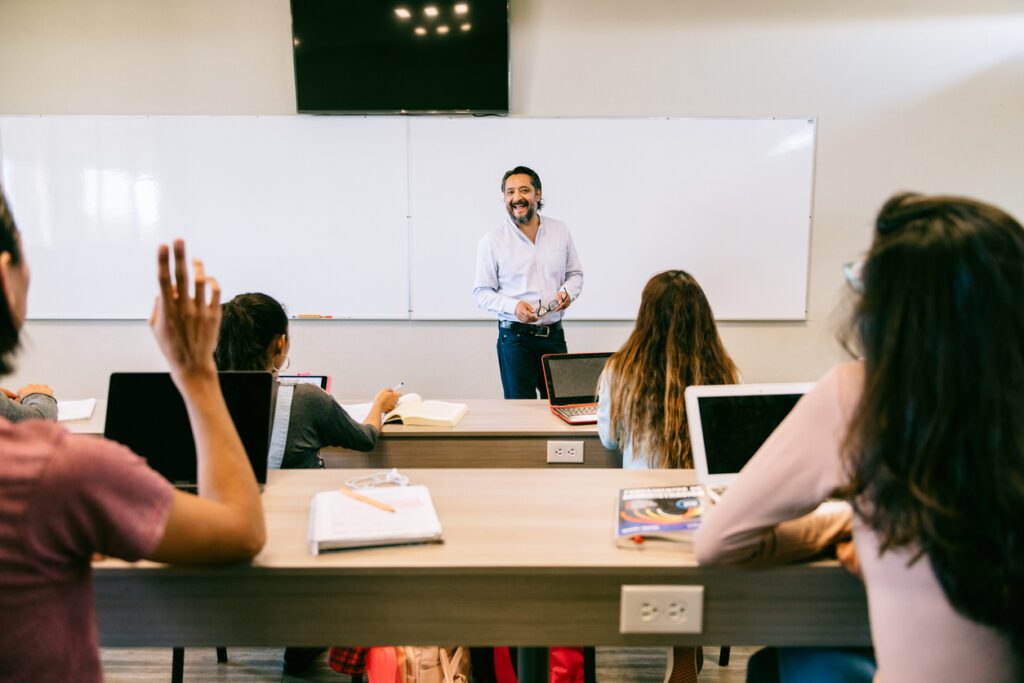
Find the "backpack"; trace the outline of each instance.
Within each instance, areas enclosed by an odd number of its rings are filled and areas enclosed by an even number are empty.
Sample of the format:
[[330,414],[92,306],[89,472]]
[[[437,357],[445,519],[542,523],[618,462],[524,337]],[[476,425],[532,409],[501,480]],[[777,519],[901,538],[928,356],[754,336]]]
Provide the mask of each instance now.
[[452,648],[429,646],[407,646],[397,648],[399,670],[404,672],[403,683],[469,683],[470,660],[467,648],[460,646]]

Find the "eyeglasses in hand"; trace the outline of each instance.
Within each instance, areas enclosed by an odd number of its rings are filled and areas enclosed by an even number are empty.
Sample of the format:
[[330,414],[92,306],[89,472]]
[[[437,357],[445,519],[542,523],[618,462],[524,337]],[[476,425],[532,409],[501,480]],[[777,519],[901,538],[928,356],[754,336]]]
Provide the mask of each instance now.
[[538,307],[535,314],[539,317],[543,317],[549,313],[555,311],[561,306],[561,302],[556,299],[551,301],[546,304],[542,304],[541,301],[538,301]]

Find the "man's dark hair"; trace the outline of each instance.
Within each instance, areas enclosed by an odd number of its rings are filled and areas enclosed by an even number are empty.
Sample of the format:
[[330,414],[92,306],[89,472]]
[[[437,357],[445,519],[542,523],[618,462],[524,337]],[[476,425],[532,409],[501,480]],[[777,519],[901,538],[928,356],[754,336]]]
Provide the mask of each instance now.
[[[13,314],[8,305],[5,293],[0,286],[0,375],[9,373],[13,368],[12,355],[19,345],[19,330]],[[12,265],[19,265],[23,259],[18,238],[18,230],[4,194],[2,186],[0,186],[0,252],[10,252]]]
[[[531,183],[534,188],[538,192],[542,190],[542,185],[538,174],[533,170],[524,166],[518,166],[504,173],[501,185],[501,190],[504,194],[507,179],[513,175],[521,174],[528,175],[531,179]],[[539,210],[543,208],[543,200],[538,200],[537,208]]]

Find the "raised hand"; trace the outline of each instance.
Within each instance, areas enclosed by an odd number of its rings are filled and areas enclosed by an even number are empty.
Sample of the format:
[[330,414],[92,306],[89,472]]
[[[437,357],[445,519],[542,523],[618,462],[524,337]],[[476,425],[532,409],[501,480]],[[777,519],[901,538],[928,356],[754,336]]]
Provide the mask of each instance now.
[[[208,377],[217,375],[213,355],[218,336],[221,318],[220,289],[216,279],[206,277],[202,262],[198,259],[193,259],[194,277],[194,293],[191,297],[184,242],[177,239],[174,243],[174,282],[171,277],[168,246],[160,245],[158,252],[158,275],[160,294],[155,301],[150,323],[161,351],[169,363],[172,377],[179,388],[192,377]],[[206,292],[209,287],[211,300],[206,301]]]

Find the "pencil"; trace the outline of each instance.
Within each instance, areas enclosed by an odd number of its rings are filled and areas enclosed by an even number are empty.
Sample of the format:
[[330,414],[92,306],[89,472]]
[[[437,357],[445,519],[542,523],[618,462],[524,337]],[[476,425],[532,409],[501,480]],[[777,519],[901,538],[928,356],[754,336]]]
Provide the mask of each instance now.
[[391,505],[361,494],[347,488],[341,488],[340,492],[354,499],[373,506],[385,511],[393,513],[397,510]]

